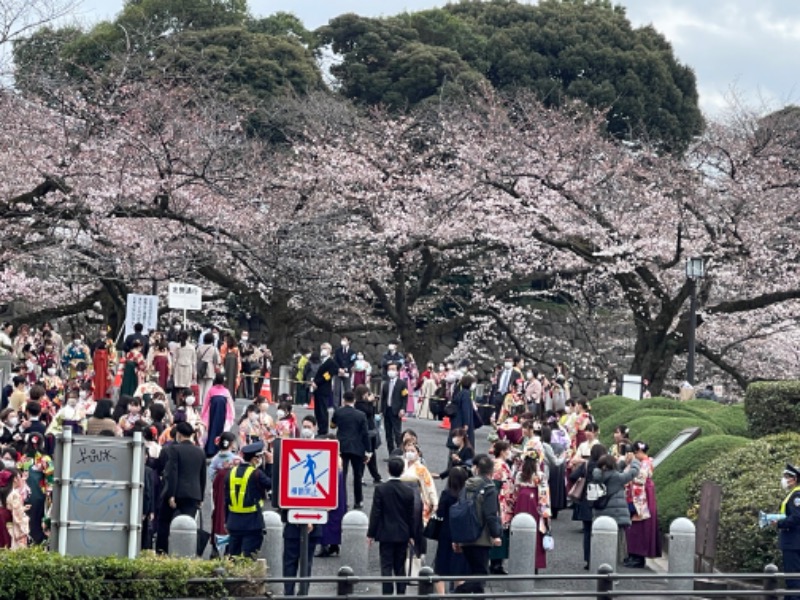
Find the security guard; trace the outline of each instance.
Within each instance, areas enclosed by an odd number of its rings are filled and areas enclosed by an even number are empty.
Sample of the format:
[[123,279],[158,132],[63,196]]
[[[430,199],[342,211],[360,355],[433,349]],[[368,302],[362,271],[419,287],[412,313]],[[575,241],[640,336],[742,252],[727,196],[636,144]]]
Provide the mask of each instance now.
[[[783,569],[785,573],[800,573],[800,470],[792,465],[787,464],[782,477],[781,486],[788,494],[781,505],[780,512],[786,517],[776,522],[779,533],[779,547],[783,555]],[[800,579],[786,579],[787,588],[793,590],[800,590]],[[800,600],[800,595],[786,595],[785,600]]]
[[231,469],[226,480],[225,488],[226,508],[226,528],[230,536],[228,549],[231,556],[243,555],[254,558],[258,555],[264,538],[264,522],[262,512],[265,497],[271,486],[271,481],[262,468],[266,446],[260,441],[244,446],[241,451],[243,463]]

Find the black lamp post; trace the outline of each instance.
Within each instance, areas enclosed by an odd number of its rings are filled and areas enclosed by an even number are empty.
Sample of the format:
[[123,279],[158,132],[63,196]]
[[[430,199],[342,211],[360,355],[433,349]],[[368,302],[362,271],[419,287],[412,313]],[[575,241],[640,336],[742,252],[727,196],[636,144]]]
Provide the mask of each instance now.
[[697,281],[705,276],[704,267],[704,261],[702,257],[693,257],[686,260],[686,276],[690,283],[690,319],[688,335],[688,348],[687,369],[686,378],[689,384],[694,385],[695,381],[696,326],[697,312]]

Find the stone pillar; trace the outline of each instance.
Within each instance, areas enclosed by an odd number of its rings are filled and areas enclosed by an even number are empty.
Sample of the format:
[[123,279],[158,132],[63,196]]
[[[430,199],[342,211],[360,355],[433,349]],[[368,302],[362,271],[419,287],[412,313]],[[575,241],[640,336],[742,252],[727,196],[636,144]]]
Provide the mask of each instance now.
[[508,572],[510,576],[520,576],[525,575],[530,576],[530,580],[509,580],[506,584],[507,591],[521,593],[527,591],[532,591],[534,587],[535,563],[537,536],[537,522],[531,514],[521,513],[514,516],[510,525],[510,539],[508,565]]
[[342,524],[341,564],[352,568],[355,575],[360,576],[368,576],[368,547],[367,540],[368,518],[364,512],[357,510],[347,511],[344,516]]
[[169,555],[177,557],[188,557],[195,558],[197,553],[197,521],[189,515],[178,515],[172,520],[170,528],[169,546]]
[[[671,523],[669,536],[668,570],[670,574],[694,574],[695,537],[695,524],[687,518],[678,518]],[[669,589],[674,590],[690,591],[694,589],[694,583],[692,579],[668,579]]]
[[602,516],[596,519],[593,523],[591,538],[591,549],[590,572],[597,572],[600,566],[604,564],[610,565],[616,570],[617,561],[618,539],[618,526],[615,520],[610,517]]
[[[284,550],[283,529],[283,524],[279,513],[274,511],[264,511],[263,514],[266,532],[260,553],[260,557],[265,559],[269,576],[270,578],[279,578],[283,576],[283,554]],[[273,594],[283,595],[283,583],[270,583],[269,588]]]

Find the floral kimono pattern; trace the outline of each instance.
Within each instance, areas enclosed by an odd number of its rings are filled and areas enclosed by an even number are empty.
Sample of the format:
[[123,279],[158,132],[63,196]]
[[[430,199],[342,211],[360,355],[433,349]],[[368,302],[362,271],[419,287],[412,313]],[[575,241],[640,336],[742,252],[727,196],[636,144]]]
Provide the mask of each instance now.
[[423,522],[427,523],[430,517],[437,508],[438,500],[438,494],[432,477],[427,467],[417,461],[412,464],[408,464],[400,479],[408,481],[417,480],[419,483],[421,497],[423,505]]
[[648,520],[651,516],[648,506],[648,501],[646,488],[647,480],[652,477],[653,471],[653,463],[651,457],[647,457],[640,461],[640,467],[638,475],[628,484],[627,495],[628,501],[633,504],[636,514],[632,516],[632,520]]
[[494,462],[494,467],[492,479],[499,483],[498,492],[498,500],[500,511],[501,521],[504,528],[508,528],[514,515],[515,494],[514,493],[514,479],[512,475],[512,471],[506,461],[498,458]]

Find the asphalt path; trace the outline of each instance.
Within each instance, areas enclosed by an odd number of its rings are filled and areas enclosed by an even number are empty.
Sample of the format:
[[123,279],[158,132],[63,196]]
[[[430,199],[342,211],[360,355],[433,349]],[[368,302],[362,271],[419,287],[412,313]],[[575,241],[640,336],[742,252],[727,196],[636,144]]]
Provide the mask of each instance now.
[[[581,522],[571,521],[571,510],[561,511],[558,519],[553,521],[551,529],[555,542],[555,549],[547,554],[547,569],[540,570],[540,574],[565,576],[557,581],[537,581],[532,577],[531,588],[538,591],[553,590],[554,597],[560,597],[563,592],[595,589],[596,585],[593,581],[575,579],[573,575],[587,575],[583,568]],[[432,474],[446,469],[448,452],[445,445],[447,432],[439,427],[440,423],[436,421],[408,418],[404,423],[404,429],[411,429],[416,432],[425,462]],[[648,582],[622,581],[617,584],[617,589],[638,589],[642,591],[641,598],[659,598],[658,591],[666,589],[666,580],[659,578]],[[335,575],[343,564],[340,557],[314,558],[312,575],[325,576]],[[645,570],[619,567],[618,573],[633,574],[643,573],[652,574],[662,570],[663,562],[648,561],[648,566]],[[364,510],[368,515],[374,492],[371,478],[365,468],[364,488]],[[476,432],[476,453],[487,452],[489,445],[486,435],[491,432],[487,426]],[[377,544],[370,547],[368,571],[369,575],[379,575],[380,571]],[[378,467],[383,477],[387,477],[385,458],[389,457],[384,443],[378,450]],[[311,586],[310,595],[335,594],[334,585],[317,585]],[[426,564],[432,564],[435,554],[435,542],[429,541]],[[249,402],[237,398],[236,405],[237,420]],[[347,483],[348,508],[352,509],[352,474]],[[490,583],[486,592],[497,592],[504,591],[503,583]],[[204,517],[208,522],[211,507],[210,490],[208,490]],[[311,412],[300,406],[295,406],[298,421]],[[444,485],[443,481],[435,481],[440,492]],[[379,587],[368,591],[372,593],[380,593]],[[366,592],[365,586],[361,586],[358,590]],[[269,410],[274,417],[274,405]]]

